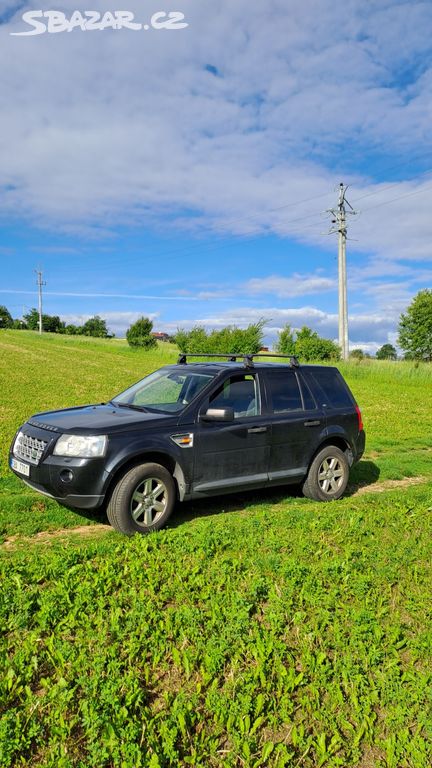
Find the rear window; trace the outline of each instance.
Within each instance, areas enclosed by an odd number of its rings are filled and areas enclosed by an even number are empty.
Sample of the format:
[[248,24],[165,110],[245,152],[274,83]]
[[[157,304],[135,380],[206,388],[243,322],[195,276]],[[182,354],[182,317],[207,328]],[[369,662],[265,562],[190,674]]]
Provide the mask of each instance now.
[[268,380],[270,400],[271,407],[275,413],[284,413],[303,408],[298,382],[294,372],[288,371],[281,371],[269,372],[267,376]]
[[335,369],[327,369],[323,368],[318,371],[312,372],[307,372],[307,378],[316,384],[314,389],[321,388],[324,397],[323,403],[333,407],[353,407],[353,400],[351,394],[340,373]]

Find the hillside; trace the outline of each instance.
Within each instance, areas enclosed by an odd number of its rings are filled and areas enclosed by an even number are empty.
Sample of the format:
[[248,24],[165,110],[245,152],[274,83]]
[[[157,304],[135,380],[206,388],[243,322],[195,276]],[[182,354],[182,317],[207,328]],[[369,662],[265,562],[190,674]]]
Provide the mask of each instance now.
[[176,349],[164,345],[149,353],[131,351],[124,342],[1,331],[0,403],[1,427],[0,529],[2,538],[0,617],[3,629],[1,670],[0,766],[42,766],[60,768],[147,768],[187,766],[278,767],[429,768],[432,762],[430,585],[431,581],[432,435],[432,378],[431,367],[367,361],[340,366],[362,408],[368,442],[365,458],[352,473],[349,494],[339,502],[318,505],[283,489],[235,495],[181,506],[167,530],[129,540],[105,528],[103,516],[84,518],[30,491],[7,470],[7,448],[18,425],[32,413],[55,407],[103,401],[158,366],[175,360]]

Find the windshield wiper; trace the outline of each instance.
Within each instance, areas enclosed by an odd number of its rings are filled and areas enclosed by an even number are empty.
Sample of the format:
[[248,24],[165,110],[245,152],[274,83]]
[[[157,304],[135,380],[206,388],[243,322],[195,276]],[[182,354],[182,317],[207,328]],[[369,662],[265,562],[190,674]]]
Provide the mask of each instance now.
[[143,412],[148,412],[148,411],[145,407],[134,404],[128,403],[121,403],[117,401],[110,401],[113,406],[127,408],[140,411]]

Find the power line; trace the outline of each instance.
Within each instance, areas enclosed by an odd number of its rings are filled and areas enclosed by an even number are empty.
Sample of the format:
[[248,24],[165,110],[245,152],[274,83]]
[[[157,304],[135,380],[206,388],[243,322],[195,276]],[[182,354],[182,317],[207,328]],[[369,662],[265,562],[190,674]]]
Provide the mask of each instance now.
[[[223,243],[218,242],[216,243],[210,243],[203,245],[198,243],[187,248],[182,248],[163,252],[155,253],[154,258],[160,259],[172,256],[186,256],[192,253],[198,252],[199,254],[206,253],[233,247],[233,242]],[[225,237],[234,238],[241,238],[241,243],[246,242],[258,236],[264,236],[270,234],[275,234],[273,230],[258,231],[254,229],[236,235],[230,234],[225,235]],[[283,222],[283,226],[305,221],[312,218],[317,219],[310,226],[317,226],[319,222],[319,217],[322,216],[322,211],[318,211]],[[309,225],[302,227],[302,230],[309,227]]]
[[[370,192],[364,194],[359,197],[356,197],[353,202],[357,203],[358,201],[370,196],[376,195],[386,191],[407,182],[399,180],[379,189],[376,189]],[[422,172],[417,178],[420,178],[432,172],[432,167]]]
[[408,165],[413,165],[413,163],[423,159],[427,158],[428,162],[430,159],[431,153],[427,151],[426,155],[423,153],[415,154],[411,156],[403,162],[399,162],[395,165],[385,168],[380,171],[380,175],[384,175],[398,170],[407,166]]
[[366,211],[379,207],[384,206],[399,200],[418,194],[423,194],[424,190],[432,187],[432,183],[431,183],[424,186],[420,189],[415,190],[404,194],[383,202],[377,204],[369,208],[363,209]]
[[[179,255],[187,255],[193,252],[206,253],[233,247],[232,243],[224,244],[216,243],[204,245],[198,243],[187,248],[183,248],[167,251],[157,254],[157,258],[162,258]],[[238,234],[227,234],[226,237],[231,237],[242,238],[244,242],[254,237],[268,234],[273,232],[270,230],[258,231],[254,229]],[[267,210],[268,214],[280,211],[298,204],[303,203],[322,198],[327,197],[328,193],[324,193],[313,197]],[[355,198],[353,201],[355,203],[367,197],[379,194],[403,183],[402,181],[398,181]],[[305,221],[312,218],[318,219],[322,212],[318,211],[311,213],[282,222],[286,226]],[[251,216],[228,221],[229,225],[246,221],[250,221],[262,214],[257,213]],[[422,172],[421,177],[432,172],[432,168]],[[402,167],[408,163],[400,164],[395,168]],[[377,206],[387,204],[387,201],[383,203],[378,203]],[[308,225],[302,229],[310,228]],[[218,237],[225,237],[219,234]],[[416,192],[407,194],[416,194]],[[394,198],[395,201],[400,198]],[[311,226],[315,226],[314,222]]]
[[[232,243],[224,244],[215,243],[204,245],[197,243],[186,248],[184,247],[152,254],[156,258],[160,259],[178,255],[181,256],[191,254],[196,252],[203,253],[212,252],[216,250],[233,247]],[[327,197],[329,193],[323,193],[303,199],[295,201],[267,210],[266,214],[274,213],[315,200]],[[258,231],[255,229],[237,234],[216,233],[215,237],[222,239],[225,237],[234,237],[243,238],[244,242],[256,236],[260,236],[268,234],[271,230]],[[426,155],[422,154],[412,156],[409,160],[387,168],[381,173],[388,173],[406,166],[425,157],[430,158],[430,152]],[[252,221],[262,216],[262,212],[258,212],[249,216],[232,219],[228,219],[225,226],[231,226],[237,223]],[[385,191],[404,182],[393,182],[385,187],[368,192],[353,200],[355,203],[362,199]],[[294,218],[284,222],[285,226],[313,218],[318,219],[323,211],[316,211],[316,213],[311,213],[304,216]],[[421,173],[422,176],[432,171],[432,167]],[[210,228],[208,235],[214,234]],[[310,227],[301,227],[304,229]]]

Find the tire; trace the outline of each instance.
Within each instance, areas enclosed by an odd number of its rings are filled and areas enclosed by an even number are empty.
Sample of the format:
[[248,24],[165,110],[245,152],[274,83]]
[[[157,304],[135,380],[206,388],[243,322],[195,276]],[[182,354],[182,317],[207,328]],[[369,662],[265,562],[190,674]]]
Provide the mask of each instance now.
[[304,496],[317,501],[330,501],[338,499],[342,496],[346,489],[349,477],[349,465],[346,457],[342,450],[332,445],[322,448],[314,458],[311,464],[305,481],[302,488]]
[[146,463],[134,467],[125,473],[120,479],[115,486],[106,510],[108,519],[113,528],[122,533],[130,536],[136,533],[145,534],[158,530],[164,526],[172,513],[176,500],[176,487],[172,476],[166,468],[156,463]]

